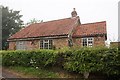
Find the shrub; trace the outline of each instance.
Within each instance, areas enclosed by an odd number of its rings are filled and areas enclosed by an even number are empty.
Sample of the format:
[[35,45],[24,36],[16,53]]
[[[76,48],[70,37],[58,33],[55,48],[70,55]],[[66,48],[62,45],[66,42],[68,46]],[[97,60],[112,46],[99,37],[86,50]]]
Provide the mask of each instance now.
[[30,66],[37,67],[41,66],[44,67],[48,67],[52,66],[57,65],[57,67],[62,67],[66,70],[73,72],[83,73],[87,72],[92,73],[100,72],[104,74],[111,75],[120,75],[120,52],[119,48],[114,47],[108,48],[96,47],[98,48],[78,48],[74,49],[70,48],[64,48],[60,50],[42,50],[24,51],[4,51],[0,53],[2,53],[3,65],[6,66]]
[[111,49],[105,48],[80,48],[82,49],[78,49],[71,52],[71,54],[69,53],[65,53],[66,57],[65,58],[67,59],[65,63],[64,64],[64,68],[70,71],[79,72],[77,73],[91,72],[95,73],[96,72],[100,72],[110,75],[116,74],[120,74],[120,68],[119,70],[120,64],[120,53],[118,52],[118,48],[109,48]]
[[37,50],[35,51],[6,51],[2,53],[3,63],[4,66],[32,66],[36,67],[37,66],[41,66],[54,65],[56,61],[55,59],[57,58],[57,53],[56,55],[55,51],[51,50]]

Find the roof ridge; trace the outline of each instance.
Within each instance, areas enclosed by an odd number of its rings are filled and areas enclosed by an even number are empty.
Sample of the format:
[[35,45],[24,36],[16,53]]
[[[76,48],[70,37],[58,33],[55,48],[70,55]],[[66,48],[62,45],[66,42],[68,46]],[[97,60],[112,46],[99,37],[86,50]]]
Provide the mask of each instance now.
[[73,19],[70,17],[67,18],[59,19],[49,21],[37,23],[33,23],[35,24],[38,24],[51,22],[63,20],[68,19]]
[[[69,17],[67,18],[58,19],[49,21],[37,23],[33,23],[25,27],[25,28],[28,27],[32,26],[33,25],[45,23],[57,21],[58,21],[62,20],[60,21],[67,19],[75,19],[79,17],[78,15],[76,18]],[[24,29],[24,28],[23,27],[23,29]]]
[[94,24],[100,23],[104,23],[105,22],[106,24],[106,21],[101,21],[99,22],[87,23],[82,24],[79,26],[83,25]]

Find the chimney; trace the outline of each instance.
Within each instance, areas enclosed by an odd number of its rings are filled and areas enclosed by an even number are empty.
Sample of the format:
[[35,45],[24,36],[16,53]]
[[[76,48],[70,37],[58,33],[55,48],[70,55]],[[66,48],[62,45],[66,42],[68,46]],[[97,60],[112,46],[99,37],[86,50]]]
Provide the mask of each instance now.
[[76,13],[75,8],[73,8],[73,11],[71,13],[72,17],[77,17],[77,11]]

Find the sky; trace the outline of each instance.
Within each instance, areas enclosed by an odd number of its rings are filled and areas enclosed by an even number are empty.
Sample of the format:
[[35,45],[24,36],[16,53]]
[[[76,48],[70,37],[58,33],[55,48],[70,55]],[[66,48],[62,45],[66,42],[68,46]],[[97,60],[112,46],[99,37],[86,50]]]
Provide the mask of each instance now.
[[43,20],[44,22],[54,20],[66,18],[71,17],[71,13],[73,10],[73,8],[76,8],[77,13],[80,18],[80,20],[82,24],[89,23],[104,21],[108,22],[107,23],[107,42],[116,41],[118,40],[118,3],[120,0],[0,0],[0,5],[7,6],[11,9],[20,11],[20,14],[24,16],[21,19],[26,23],[33,19],[34,18],[38,20]]

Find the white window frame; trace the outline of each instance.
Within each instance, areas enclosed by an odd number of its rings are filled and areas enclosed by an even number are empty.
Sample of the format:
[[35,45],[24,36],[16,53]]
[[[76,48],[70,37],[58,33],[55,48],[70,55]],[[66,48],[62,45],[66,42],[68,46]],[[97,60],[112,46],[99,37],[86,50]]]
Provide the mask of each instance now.
[[16,44],[16,50],[26,50],[26,41],[17,41]]
[[[82,43],[81,43],[84,48],[83,44],[83,40],[86,39],[87,41],[87,46],[85,47],[93,47],[94,45],[94,38],[92,37],[88,37],[86,38],[82,38]],[[92,45],[89,44],[90,41],[92,41]],[[90,39],[92,40],[89,40]]]
[[[47,49],[51,49],[49,46],[50,45],[52,46],[53,44],[53,40],[52,40],[52,44],[50,44],[50,42],[51,39],[47,39],[47,41],[45,40],[43,40],[43,44],[42,45],[43,45],[42,49],[46,49],[45,47],[45,43],[47,43],[48,44],[48,48]],[[41,39],[39,45],[39,46],[41,50]]]

